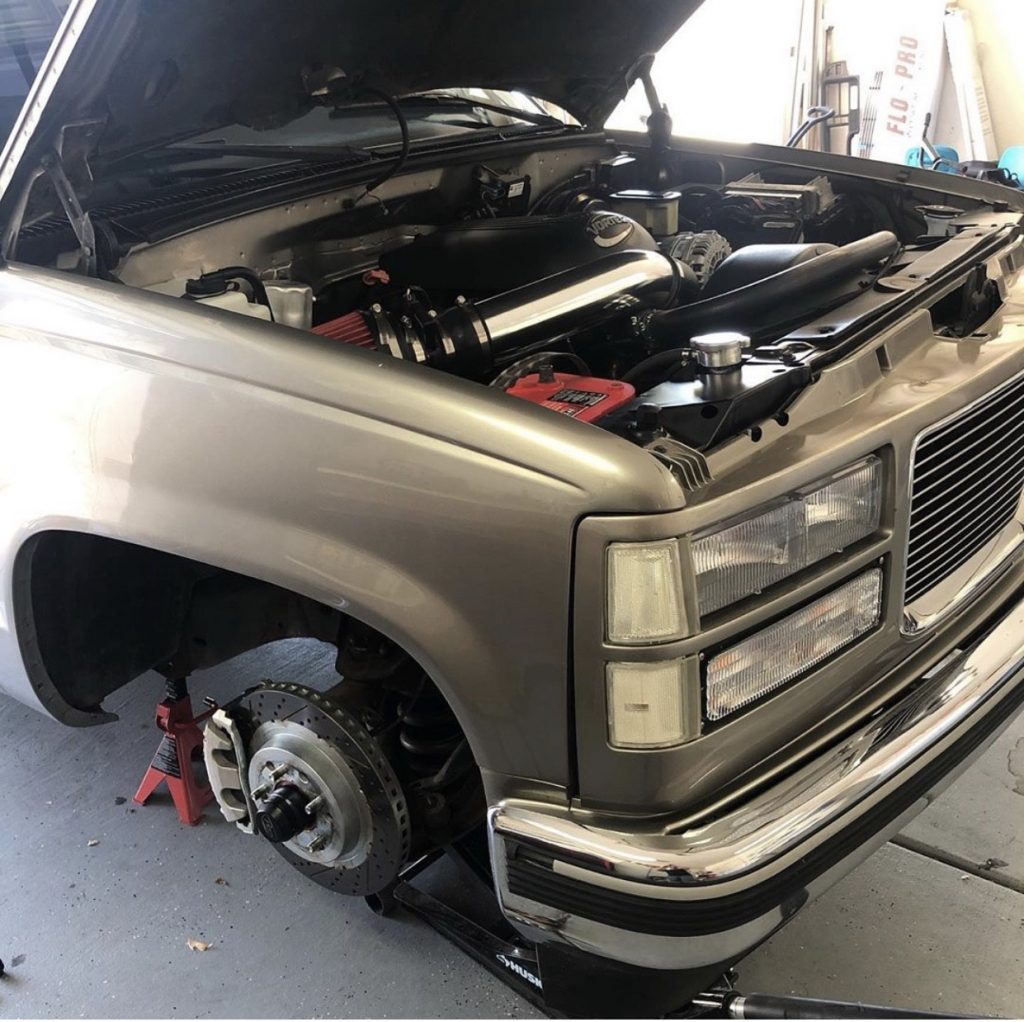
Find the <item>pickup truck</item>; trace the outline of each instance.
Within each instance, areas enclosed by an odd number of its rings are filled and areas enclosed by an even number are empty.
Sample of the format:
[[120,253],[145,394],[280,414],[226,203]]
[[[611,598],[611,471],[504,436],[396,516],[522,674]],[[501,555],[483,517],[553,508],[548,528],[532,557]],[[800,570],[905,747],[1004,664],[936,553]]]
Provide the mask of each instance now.
[[[260,680],[215,712],[206,731],[205,761],[221,813],[316,882],[352,897],[386,892],[405,864],[485,827],[496,894],[505,917],[547,954],[613,977],[676,978],[671,1006],[761,942],[918,812],[990,742],[1024,702],[1024,247],[1024,194],[986,181],[782,147],[677,139],[657,95],[651,57],[699,5],[695,0],[439,3],[73,0],[37,69],[0,160],[0,688],[70,727],[108,723],[107,697],[152,669],[174,681],[282,637],[314,637],[337,646],[337,683],[325,691],[295,677]],[[608,132],[606,119],[636,81],[652,99],[647,133]]]

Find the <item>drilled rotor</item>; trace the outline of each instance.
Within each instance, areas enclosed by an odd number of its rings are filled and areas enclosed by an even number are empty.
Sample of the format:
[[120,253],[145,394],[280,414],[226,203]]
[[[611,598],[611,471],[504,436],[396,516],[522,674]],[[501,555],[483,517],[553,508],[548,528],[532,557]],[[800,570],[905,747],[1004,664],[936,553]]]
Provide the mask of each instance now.
[[[306,828],[274,845],[289,862],[309,878],[337,892],[352,895],[367,895],[380,891],[392,881],[408,858],[410,841],[409,815],[403,792],[392,767],[373,737],[351,713],[319,692],[296,684],[265,682],[241,696],[236,708],[244,722],[252,788],[274,785],[275,799],[279,804],[283,793],[299,804],[312,805]],[[257,809],[269,802],[256,800]]]

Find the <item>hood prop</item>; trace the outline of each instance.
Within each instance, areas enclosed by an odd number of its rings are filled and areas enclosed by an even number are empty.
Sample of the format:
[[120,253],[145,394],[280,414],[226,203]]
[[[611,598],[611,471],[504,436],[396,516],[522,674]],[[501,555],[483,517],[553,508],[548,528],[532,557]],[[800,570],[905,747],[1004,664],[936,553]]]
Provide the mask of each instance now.
[[40,162],[49,179],[78,242],[80,251],[79,268],[86,276],[95,277],[97,269],[96,238],[94,227],[88,212],[83,209],[65,170],[61,157],[55,149],[43,155]]

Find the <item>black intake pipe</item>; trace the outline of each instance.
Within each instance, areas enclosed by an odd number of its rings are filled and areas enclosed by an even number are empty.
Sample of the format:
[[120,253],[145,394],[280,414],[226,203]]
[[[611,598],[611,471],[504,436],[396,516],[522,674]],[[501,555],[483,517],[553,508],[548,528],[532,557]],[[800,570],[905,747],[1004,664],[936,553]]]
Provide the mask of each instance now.
[[593,262],[556,273],[532,283],[474,303],[463,301],[439,313],[410,292],[406,307],[396,314],[375,304],[368,312],[355,312],[317,328],[317,332],[350,343],[386,351],[399,358],[467,374],[479,374],[492,369],[496,355],[522,347],[536,340],[553,340],[609,318],[641,303],[645,309],[667,307],[674,302],[683,277],[678,263],[658,252],[638,249],[615,251]]
[[657,343],[678,345],[684,340],[701,334],[729,330],[744,332],[763,332],[793,321],[799,317],[794,311],[794,303],[824,287],[837,284],[874,268],[881,262],[894,256],[900,249],[899,241],[892,232],[882,231],[843,246],[743,287],[701,301],[652,314],[646,325],[647,335]]

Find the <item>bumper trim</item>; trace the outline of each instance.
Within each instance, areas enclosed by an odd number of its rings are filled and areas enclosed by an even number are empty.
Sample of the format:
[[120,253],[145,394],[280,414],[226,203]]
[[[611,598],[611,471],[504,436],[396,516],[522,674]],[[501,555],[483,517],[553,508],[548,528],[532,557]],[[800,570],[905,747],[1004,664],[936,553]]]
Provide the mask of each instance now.
[[[673,834],[670,828],[642,834],[600,828],[536,804],[507,802],[491,809],[490,820],[499,893],[509,916],[607,956],[667,967],[681,955],[686,964],[705,955],[681,948],[625,949],[637,933],[669,940],[711,934],[735,938],[713,943],[739,954],[765,936],[819,889],[822,876],[839,879],[838,865],[864,857],[958,774],[1024,702],[1024,603],[1014,604],[970,649],[915,686],[900,701],[798,771],[741,806],[700,827]],[[572,921],[585,920],[582,939]]]

